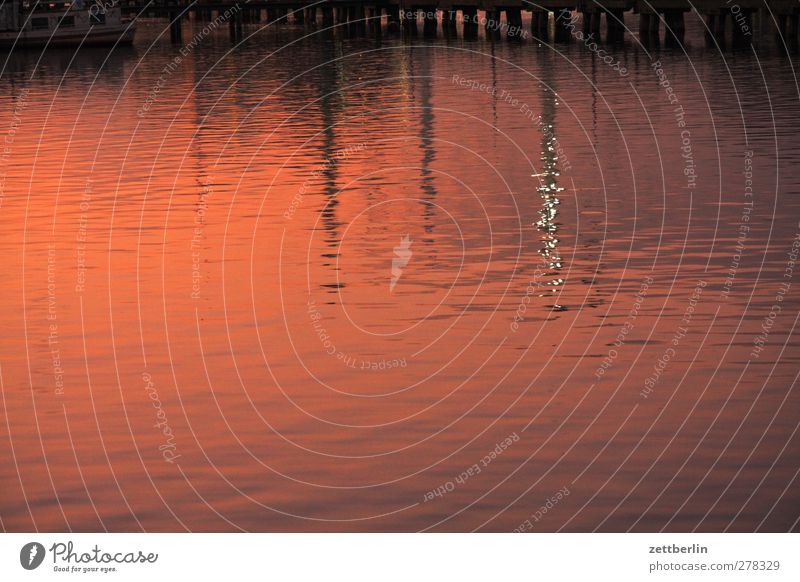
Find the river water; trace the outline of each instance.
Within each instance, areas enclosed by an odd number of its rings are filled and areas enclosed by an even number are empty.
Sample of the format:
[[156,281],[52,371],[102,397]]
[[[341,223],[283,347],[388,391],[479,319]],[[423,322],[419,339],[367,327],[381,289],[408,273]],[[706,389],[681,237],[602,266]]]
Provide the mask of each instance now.
[[357,36],[295,26],[244,25],[244,41],[232,44],[226,25],[185,24],[183,44],[171,44],[162,20],[142,21],[133,48],[14,52],[3,59],[0,129],[5,138],[0,199],[0,248],[4,261],[0,299],[0,442],[0,517],[4,530],[108,531],[513,531],[784,531],[798,528],[798,320],[800,203],[798,87],[790,58],[767,44],[738,51],[706,48],[698,23],[690,16],[685,48],[643,47],[631,35],[620,45],[561,44],[454,37]]

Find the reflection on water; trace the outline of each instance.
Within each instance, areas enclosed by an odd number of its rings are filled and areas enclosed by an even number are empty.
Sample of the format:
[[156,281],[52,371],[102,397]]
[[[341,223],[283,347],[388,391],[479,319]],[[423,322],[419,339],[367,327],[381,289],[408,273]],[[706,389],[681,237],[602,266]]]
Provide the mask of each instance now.
[[[547,283],[557,287],[564,281],[556,276],[562,268],[562,259],[558,251],[558,224],[557,220],[559,200],[558,193],[565,189],[558,185],[558,153],[563,151],[556,136],[555,117],[555,109],[557,104],[556,89],[551,85],[553,81],[552,76],[549,72],[544,78],[544,97],[542,102],[541,125],[542,138],[541,155],[542,168],[538,176],[540,185],[537,189],[542,198],[542,207],[540,211],[540,218],[536,224],[542,233],[542,240],[543,246],[539,251],[548,268],[553,272],[554,278]],[[555,304],[553,309],[561,309],[560,305]],[[548,68],[544,71],[552,71]]]
[[[10,54],[2,74],[0,249],[5,259],[0,305],[3,435],[0,507],[3,527],[12,530],[541,530],[785,530],[797,527],[797,343],[793,333],[799,306],[788,264],[798,232],[797,94],[788,61],[767,52],[707,53],[698,27],[690,25],[684,49],[642,51],[629,41],[612,49],[631,73],[624,78],[579,45],[447,38],[351,37],[336,30],[304,39],[305,28],[245,28],[253,35],[234,49],[225,31],[213,32],[176,64],[180,49],[159,38],[161,22],[150,21],[129,50]],[[659,59],[685,112],[683,127],[652,66]],[[684,140],[689,139],[698,176],[694,194],[686,189]],[[557,491],[570,491],[551,509],[533,517]]]

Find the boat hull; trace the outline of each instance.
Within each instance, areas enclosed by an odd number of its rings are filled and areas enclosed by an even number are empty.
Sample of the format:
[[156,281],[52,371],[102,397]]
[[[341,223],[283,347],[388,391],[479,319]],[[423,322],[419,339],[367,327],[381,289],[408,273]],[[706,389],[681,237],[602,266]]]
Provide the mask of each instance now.
[[126,24],[115,27],[104,27],[100,30],[96,29],[80,31],[76,30],[67,32],[61,31],[54,34],[50,31],[12,32],[0,32],[0,47],[7,48],[21,48],[51,46],[63,47],[68,46],[89,46],[121,44],[132,44],[135,34],[135,25]]

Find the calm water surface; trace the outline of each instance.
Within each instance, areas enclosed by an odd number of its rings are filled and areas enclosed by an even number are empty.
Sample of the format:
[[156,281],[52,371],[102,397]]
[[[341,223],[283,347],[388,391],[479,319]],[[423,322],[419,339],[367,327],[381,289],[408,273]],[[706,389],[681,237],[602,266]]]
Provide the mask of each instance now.
[[0,125],[5,138],[1,203],[0,379],[2,383],[0,518],[5,530],[304,530],[575,531],[798,530],[798,487],[798,271],[792,270],[800,217],[798,87],[789,58],[772,51],[708,52],[694,23],[684,49],[641,49],[634,38],[607,50],[630,71],[623,77],[581,45],[451,39],[354,38],[290,27],[244,30],[253,37],[234,48],[224,27],[207,34],[187,23],[183,39],[200,34],[194,50],[170,44],[159,21],[144,22],[131,49],[13,53],[4,63]]

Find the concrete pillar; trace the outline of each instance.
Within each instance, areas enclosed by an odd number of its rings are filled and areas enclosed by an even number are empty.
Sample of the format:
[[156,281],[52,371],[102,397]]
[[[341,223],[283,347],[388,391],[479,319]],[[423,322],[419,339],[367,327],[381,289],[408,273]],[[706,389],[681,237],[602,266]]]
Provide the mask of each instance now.
[[322,20],[323,26],[328,27],[334,25],[334,11],[332,6],[328,5],[322,5]]
[[181,20],[179,16],[179,12],[177,11],[170,11],[168,16],[170,21],[170,39],[172,43],[182,43],[182,31]]
[[437,33],[438,25],[437,13],[435,8],[429,8],[431,7],[423,9],[423,33],[425,37],[436,37]]
[[572,16],[563,11],[555,14],[554,23],[554,42],[568,42],[572,37],[570,25]]
[[317,6],[305,8],[305,19],[307,23],[312,24],[316,24],[317,16]]
[[478,19],[477,8],[473,7],[467,7],[462,9],[463,29],[463,34],[465,39],[473,39],[477,37],[478,25]]
[[500,30],[499,24],[500,24],[501,13],[499,9],[491,9],[485,11],[486,21],[485,29],[487,38],[498,38]]
[[348,12],[348,31],[352,34],[361,34],[366,31],[365,12],[365,6],[360,4],[349,7]]
[[591,32],[591,13],[586,11],[582,11],[582,31],[585,37]]
[[724,41],[725,37],[726,22],[728,15],[726,14],[720,14],[717,18],[717,25],[715,35],[720,40]]
[[506,30],[506,34],[509,39],[522,40],[522,17],[520,8],[506,8],[506,22],[507,26]]
[[387,28],[391,31],[396,31],[399,29],[401,20],[400,19],[400,9],[398,5],[390,5],[386,7],[387,24]]
[[785,33],[784,39],[788,42],[794,42],[797,40],[798,26],[798,14],[792,14],[788,15],[787,14]]
[[548,37],[549,17],[549,12],[542,10],[532,10],[531,29],[532,34],[537,38],[546,41]]
[[600,35],[601,19],[601,12],[594,10],[586,10],[582,12],[582,30],[585,37],[593,33],[598,39]]
[[685,36],[685,30],[684,13],[681,11],[669,11],[664,13],[665,27],[665,43],[671,46],[674,46],[682,44]]
[[456,18],[457,14],[456,10],[452,9],[444,10],[442,12],[442,26],[443,32],[450,36],[456,35]]
[[643,40],[650,36],[650,27],[651,21],[649,13],[639,13],[639,35],[641,40]]
[[704,34],[706,41],[710,41],[713,39],[716,29],[716,21],[717,15],[713,14],[705,14],[705,27]]
[[639,31],[640,41],[644,43],[649,43],[658,42],[659,40],[660,19],[658,14],[654,13],[640,13],[639,18]]
[[775,32],[776,37],[780,36],[781,37],[785,37],[787,16],[784,14],[778,14],[775,19],[777,28]]
[[367,6],[365,9],[365,13],[366,25],[368,30],[377,34],[381,34],[381,9],[374,6]]
[[742,11],[736,14],[732,13],[732,33],[733,44],[737,46],[746,46],[751,44],[754,34],[754,28],[752,18],[752,13],[749,11]]
[[404,33],[412,36],[416,36],[417,32],[417,10],[405,9],[403,14],[402,23]]
[[667,35],[671,34],[682,39],[685,33],[685,20],[683,11],[669,11],[664,14],[665,22],[669,30],[665,31]]
[[623,40],[625,28],[623,23],[624,13],[623,9],[613,8],[615,9],[606,9],[606,42],[618,42]]
[[241,12],[235,12],[229,19],[229,34],[232,41],[237,41],[241,39],[243,35],[242,16]]

